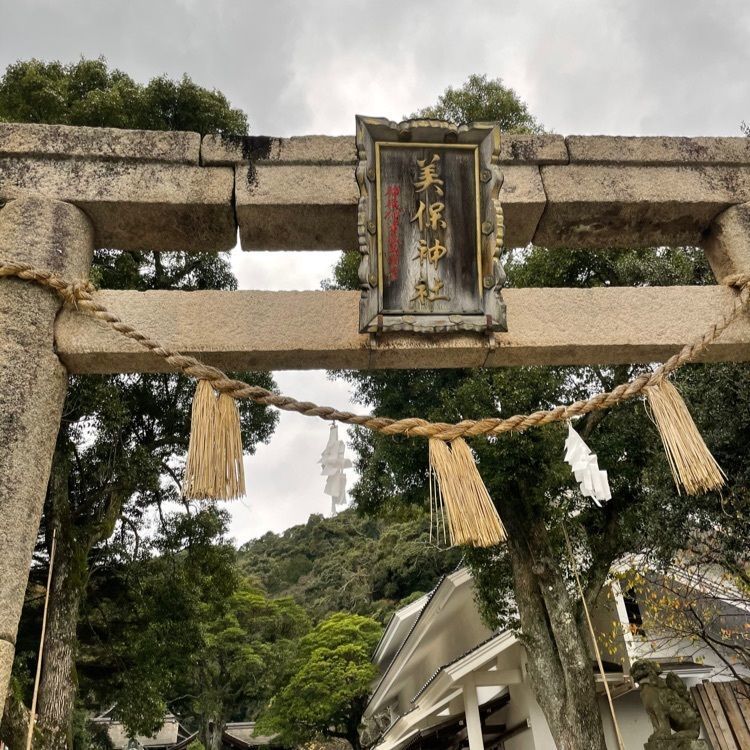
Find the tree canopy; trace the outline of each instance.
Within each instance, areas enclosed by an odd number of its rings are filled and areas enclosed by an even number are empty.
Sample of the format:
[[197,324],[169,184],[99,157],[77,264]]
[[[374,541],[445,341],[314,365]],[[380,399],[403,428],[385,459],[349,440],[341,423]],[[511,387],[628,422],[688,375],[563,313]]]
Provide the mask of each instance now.
[[328,520],[314,514],[305,524],[293,527],[278,535],[269,533],[244,545],[238,552],[238,567],[249,576],[255,576],[272,596],[291,596],[317,620],[337,611],[366,615],[383,623],[405,599],[430,590],[441,575],[453,571],[458,565],[462,556],[458,549],[447,550],[430,541],[429,520],[421,510],[410,509],[399,518],[388,519],[369,517],[347,510]]
[[232,107],[222,93],[200,87],[187,76],[176,82],[165,76],[155,77],[147,84],[139,84],[124,72],[109,68],[104,58],[80,60],[70,64],[37,60],[20,61],[8,67],[0,81],[0,121],[57,124],[154,130],[180,130],[213,133],[245,134],[248,129],[247,115],[240,110]]
[[309,628],[309,620],[303,609],[289,598],[269,599],[263,590],[247,581],[222,601],[203,613],[203,646],[191,665],[187,667],[186,688],[193,697],[189,702],[188,714],[200,719],[201,740],[207,750],[221,750],[223,730],[228,720],[254,717],[259,710],[288,677],[298,640]]
[[514,90],[506,86],[500,78],[488,79],[487,75],[472,74],[460,88],[448,87],[435,104],[424,108],[411,115],[412,118],[426,118],[446,120],[459,124],[474,122],[498,120],[503,131],[517,133],[542,133],[543,127],[529,111],[527,105],[522,101]]
[[343,613],[337,613],[329,616],[300,641],[297,665],[289,681],[273,698],[269,708],[260,716],[256,732],[278,733],[278,741],[290,746],[295,746],[322,737],[338,737],[348,740],[355,750],[360,749],[359,730],[371,683],[377,673],[377,668],[371,661],[371,655],[382,633],[382,627],[371,618]]

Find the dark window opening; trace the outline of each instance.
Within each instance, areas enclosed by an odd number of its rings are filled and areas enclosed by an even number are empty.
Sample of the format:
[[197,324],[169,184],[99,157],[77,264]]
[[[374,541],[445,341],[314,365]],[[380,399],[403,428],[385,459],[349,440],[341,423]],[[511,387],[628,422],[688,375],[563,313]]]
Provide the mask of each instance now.
[[644,636],[645,632],[643,628],[643,620],[641,611],[636,598],[636,594],[635,590],[631,588],[623,593],[623,597],[631,632],[632,634],[637,635]]

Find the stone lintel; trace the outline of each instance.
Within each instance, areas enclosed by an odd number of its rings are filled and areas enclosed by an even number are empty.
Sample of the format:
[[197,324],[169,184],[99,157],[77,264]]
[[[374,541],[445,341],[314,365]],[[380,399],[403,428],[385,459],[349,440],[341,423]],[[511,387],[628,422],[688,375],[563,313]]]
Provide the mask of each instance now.
[[[201,153],[201,163],[208,165],[231,165],[244,163],[290,165],[295,164],[328,165],[356,165],[355,136],[322,136],[318,135],[283,138],[260,136],[235,136],[205,135],[202,140]],[[504,134],[501,138],[500,164],[513,165],[567,164],[568,156],[564,136],[558,135]]]
[[0,123],[0,159],[9,157],[32,158],[82,158],[98,160],[117,160],[188,164],[198,165],[200,153],[200,134],[192,132],[170,131],[151,131],[38,124]]
[[0,200],[8,200],[32,194],[71,203],[83,210],[94,225],[96,246],[132,250],[220,251],[232,248],[236,241],[236,226],[232,202],[234,182],[233,170],[229,168],[119,160],[7,158],[0,160]]
[[[356,249],[357,186],[354,174],[355,152],[353,136],[304,136],[287,138],[204,136],[193,133],[143,131],[0,123],[0,202],[33,193],[72,203],[85,211],[94,224],[97,246],[152,250],[223,250],[233,246],[238,221],[244,249]],[[700,243],[712,222],[723,210],[750,200],[750,139],[531,135],[503,135],[501,163],[504,178],[501,196],[506,217],[506,247],[517,247],[533,242],[551,247],[651,246]]]
[[544,166],[540,168],[548,205],[533,240],[538,245],[576,247],[639,246],[699,244],[703,233],[716,216],[731,205],[750,200],[750,169],[746,167],[608,165],[572,163],[566,166]]
[[[358,192],[353,165],[261,165],[249,170],[240,164],[236,168],[236,207],[243,250],[285,250],[352,250],[357,248],[357,213]],[[500,194],[505,217],[507,247],[524,246],[531,241],[546,202],[538,167],[507,166],[503,168],[504,180]]]
[[[338,291],[284,292],[256,291],[159,292],[103,291],[96,294],[100,301],[127,322],[169,346],[228,370],[464,367],[489,366],[606,364],[661,361],[707,329],[720,313],[731,308],[734,292],[721,286],[673,287],[570,289],[507,289],[502,293],[507,304],[509,332],[496,335],[493,348],[483,335],[443,336],[427,339],[412,335],[393,335],[383,340],[357,334],[359,292]],[[71,373],[153,372],[166,370],[163,361],[89,317],[68,308],[59,315],[56,327],[57,352]],[[750,315],[730,327],[706,354],[706,361],[750,361]]]
[[690,165],[737,166],[750,165],[750,140],[746,137],[712,137],[622,136],[569,136],[565,139],[571,163],[624,164],[640,164],[652,166],[677,165]]
[[563,136],[550,134],[542,135],[514,134],[501,134],[500,165],[538,165],[567,164],[569,160],[566,144]]
[[356,161],[356,150],[354,136],[328,136],[314,135],[283,138],[263,136],[227,136],[210,134],[203,137],[201,147],[201,163],[208,166],[232,166],[236,164],[273,164],[354,165]]

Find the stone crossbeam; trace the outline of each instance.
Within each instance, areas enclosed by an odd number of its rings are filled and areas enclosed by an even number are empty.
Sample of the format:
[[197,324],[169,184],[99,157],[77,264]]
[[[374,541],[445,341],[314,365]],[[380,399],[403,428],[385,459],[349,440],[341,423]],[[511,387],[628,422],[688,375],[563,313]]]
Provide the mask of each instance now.
[[[509,333],[496,334],[493,342],[481,336],[466,334],[439,338],[436,342],[410,335],[391,335],[383,342],[357,333],[358,292],[276,292],[254,291],[159,292],[101,291],[96,298],[127,322],[166,345],[227,370],[465,367],[488,366],[605,364],[662,361],[709,327],[719,314],[732,308],[733,292],[722,286],[698,287],[597,288],[593,289],[508,289],[503,292],[508,308]],[[58,316],[55,333],[57,354],[71,373],[165,372],[164,362],[95,320],[68,308]],[[707,361],[750,361],[750,315],[732,325],[707,352]]]
[[96,246],[132,250],[156,250],[217,251],[231,249],[236,244],[236,226],[233,203],[234,171],[231,167],[205,167],[200,164],[201,135],[194,133],[170,133],[59,126],[6,124],[0,123],[0,202],[30,195],[41,196],[73,204],[86,214],[94,226]]
[[[244,249],[355,249],[357,191],[354,170],[356,156],[353,136],[308,136],[288,138],[200,136],[196,133],[173,133],[0,123],[0,202],[32,194],[73,203],[93,221],[96,246],[148,250],[224,250],[234,245],[238,227]],[[530,242],[551,247],[651,246],[659,244],[699,244],[713,219],[730,206],[750,201],[750,139],[528,135],[503,135],[501,161],[504,178],[501,194],[507,226],[506,246],[523,246]]]

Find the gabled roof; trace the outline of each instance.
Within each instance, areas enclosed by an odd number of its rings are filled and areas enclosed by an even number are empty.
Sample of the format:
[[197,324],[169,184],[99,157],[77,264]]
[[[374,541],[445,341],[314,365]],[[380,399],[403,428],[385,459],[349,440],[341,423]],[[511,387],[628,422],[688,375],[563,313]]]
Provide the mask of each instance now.
[[391,617],[373,653],[373,662],[381,665],[385,659],[392,660],[408,636],[422,612],[429,602],[435,590],[446,577],[442,576],[433,590],[395,612]]
[[649,562],[643,554],[630,554],[623,557],[613,565],[612,570],[616,572],[623,572],[630,568],[646,569],[658,575],[669,577],[677,583],[688,586],[724,603],[750,614],[750,607],[746,596],[724,576],[718,573],[718,567],[701,566],[701,575],[697,578],[691,577],[691,570],[695,570],[695,563],[691,562],[691,553],[684,552],[662,569]]
[[415,704],[419,698],[430,685],[447,669],[455,665],[466,657],[475,653],[484,646],[501,636],[507,636],[508,632],[495,632],[489,637],[472,648],[466,651],[452,660],[440,666],[417,692],[409,703]]
[[419,633],[423,631],[423,626],[430,618],[432,613],[440,610],[439,604],[447,599],[453,590],[473,580],[468,568],[463,567],[450,574],[442,577],[436,586],[425,598],[424,604],[413,621],[406,635],[387,666],[371,695],[365,710],[366,716],[369,708],[378,697],[381,690],[391,679],[394,672],[416,644],[419,640]]
[[442,665],[420,689],[411,701],[412,708],[403,714],[394,718],[386,729],[382,732],[377,741],[378,747],[383,742],[387,748],[399,746],[411,736],[419,722],[430,716],[437,717],[434,713],[436,706],[446,704],[460,692],[462,682],[467,675],[494,662],[502,652],[518,643],[517,639],[510,632],[504,631],[494,635],[480,644],[448,663]]

